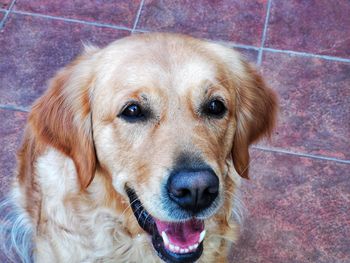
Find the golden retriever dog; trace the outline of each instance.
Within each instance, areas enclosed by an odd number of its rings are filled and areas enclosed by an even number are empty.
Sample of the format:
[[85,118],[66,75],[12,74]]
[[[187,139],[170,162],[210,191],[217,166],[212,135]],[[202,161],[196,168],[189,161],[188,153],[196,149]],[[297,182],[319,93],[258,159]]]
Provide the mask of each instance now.
[[12,199],[18,208],[5,221],[2,233],[8,236],[5,242],[19,262],[189,262],[227,262],[227,254],[231,244],[239,235],[239,220],[233,216],[239,213],[239,207],[235,201],[241,178],[248,178],[249,155],[248,146],[263,136],[270,134],[275,121],[276,97],[253,67],[243,60],[237,52],[221,45],[181,35],[156,33],[134,35],[117,41],[102,49],[87,47],[84,53],[63,69],[51,80],[48,90],[33,105],[25,132],[22,146],[18,154],[18,170],[13,186]]

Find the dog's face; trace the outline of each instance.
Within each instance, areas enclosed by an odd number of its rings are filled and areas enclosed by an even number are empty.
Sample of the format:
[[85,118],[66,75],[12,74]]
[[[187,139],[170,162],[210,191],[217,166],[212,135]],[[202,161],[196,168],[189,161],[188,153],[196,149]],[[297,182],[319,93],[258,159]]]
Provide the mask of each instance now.
[[[129,201],[139,225],[152,236],[153,246],[163,260],[174,262],[191,262],[199,258],[203,249],[202,243],[205,233],[205,221],[215,215],[231,198],[235,186],[231,173],[235,170],[243,177],[247,177],[247,169],[249,160],[248,145],[263,135],[270,132],[274,121],[275,105],[274,95],[264,84],[258,74],[233,51],[218,45],[182,36],[166,35],[143,35],[121,40],[100,51],[90,51],[53,80],[56,92],[49,92],[48,97],[58,96],[66,103],[70,105],[64,119],[69,119],[72,135],[64,134],[64,143],[57,142],[55,146],[73,158],[76,165],[82,187],[87,188],[92,179],[97,165],[109,173],[114,190]],[[74,145],[67,149],[69,140]],[[43,106],[37,103],[37,109]]]

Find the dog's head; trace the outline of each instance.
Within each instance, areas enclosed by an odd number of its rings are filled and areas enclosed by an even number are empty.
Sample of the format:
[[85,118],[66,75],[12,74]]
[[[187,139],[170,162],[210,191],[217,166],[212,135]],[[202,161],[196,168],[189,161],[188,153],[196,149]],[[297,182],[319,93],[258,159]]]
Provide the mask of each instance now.
[[229,205],[235,186],[232,173],[236,172],[243,177],[248,178],[249,153],[248,146],[262,136],[270,133],[274,123],[276,104],[275,94],[266,87],[258,73],[233,50],[219,45],[179,35],[151,34],[128,37],[118,41],[101,50],[90,49],[73,63],[64,69],[54,78],[48,91],[34,106],[30,119],[38,136],[70,157],[75,163],[82,189],[86,189],[93,179],[96,169],[103,169],[108,175],[115,191],[129,201],[135,217],[142,228],[152,236],[153,245],[160,257],[167,261],[183,262],[194,261],[201,255],[203,248],[202,242],[205,234],[205,221]]

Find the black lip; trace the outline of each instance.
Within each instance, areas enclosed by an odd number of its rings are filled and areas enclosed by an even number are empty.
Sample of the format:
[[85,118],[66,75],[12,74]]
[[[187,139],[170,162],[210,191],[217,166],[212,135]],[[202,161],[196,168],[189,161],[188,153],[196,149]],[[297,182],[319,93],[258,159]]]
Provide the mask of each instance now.
[[128,187],[126,187],[126,192],[129,198],[130,204],[134,214],[141,228],[142,228],[148,233],[152,236],[152,244],[158,255],[163,261],[170,263],[190,263],[196,261],[201,255],[203,251],[203,242],[200,243],[196,251],[190,253],[180,254],[174,253],[167,250],[164,246],[163,240],[157,230],[155,222],[153,218],[143,207],[141,202],[135,192],[135,191]]
[[127,194],[129,198],[130,204],[134,214],[140,226],[148,233],[153,236],[156,231],[156,225],[154,220],[152,216],[149,215],[147,211],[143,208],[142,204],[138,198],[136,194],[132,189],[127,187],[126,190]]

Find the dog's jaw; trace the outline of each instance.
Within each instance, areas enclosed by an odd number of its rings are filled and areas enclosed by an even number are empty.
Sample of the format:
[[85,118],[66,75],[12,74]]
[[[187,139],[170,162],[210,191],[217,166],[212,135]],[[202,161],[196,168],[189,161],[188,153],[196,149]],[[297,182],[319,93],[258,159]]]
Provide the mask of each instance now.
[[203,242],[205,235],[204,224],[204,220],[193,219],[185,221],[173,222],[166,222],[155,218],[147,212],[133,189],[127,187],[126,191],[129,197],[130,205],[139,224],[152,238],[152,244],[159,257],[166,262],[183,263],[195,262],[202,254],[203,250]]

